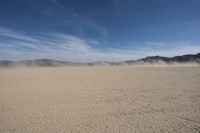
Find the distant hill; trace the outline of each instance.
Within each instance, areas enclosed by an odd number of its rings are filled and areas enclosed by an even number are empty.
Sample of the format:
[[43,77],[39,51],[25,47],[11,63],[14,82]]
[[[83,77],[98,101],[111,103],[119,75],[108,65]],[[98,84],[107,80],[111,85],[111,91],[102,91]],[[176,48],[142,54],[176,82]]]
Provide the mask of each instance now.
[[4,61],[0,61],[0,67],[3,67],[14,66],[14,62],[13,61],[3,60]]
[[187,54],[189,55],[177,56],[176,56],[172,58],[171,57],[171,61],[182,62],[196,62],[200,63],[200,53],[199,53],[195,55]]
[[11,61],[3,60],[5,61],[0,61],[0,67],[8,67],[23,66],[31,66],[29,67],[34,66],[57,66],[72,65],[77,65],[81,63],[75,63],[64,61],[55,60],[49,59],[37,59],[35,60],[29,60],[15,61]]
[[30,60],[14,61],[10,61],[6,60],[0,61],[0,67],[6,67],[25,66],[64,66],[89,66],[108,65],[131,65],[154,64],[158,64],[162,63],[167,64],[175,64],[192,63],[199,64],[200,66],[200,53],[192,55],[193,54],[171,57],[154,56],[150,56],[137,60],[131,60],[120,62],[113,62],[101,61],[86,63],[76,63],[72,62],[55,60],[49,59],[42,59]]
[[191,54],[180,56],[170,57],[172,58],[168,57],[156,56],[148,56],[148,57],[137,60],[137,62],[152,63],[156,63],[163,62],[168,64],[179,63],[196,63],[200,64],[200,53],[196,54],[193,55]]
[[17,62],[15,63],[20,64],[27,66],[57,66],[71,64],[71,62],[62,61],[49,59],[39,59],[35,60],[25,60]]

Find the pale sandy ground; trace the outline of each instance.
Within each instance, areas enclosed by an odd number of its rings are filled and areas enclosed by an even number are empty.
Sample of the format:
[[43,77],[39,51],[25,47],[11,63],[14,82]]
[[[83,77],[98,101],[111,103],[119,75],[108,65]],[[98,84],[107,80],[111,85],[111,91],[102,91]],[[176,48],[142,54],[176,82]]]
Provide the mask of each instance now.
[[29,68],[16,68],[0,69],[0,133],[66,133],[70,132],[79,133],[143,133],[157,133],[161,132],[178,133],[185,133],[200,132],[200,67],[196,66],[156,67],[133,67],[129,66],[111,67],[81,67]]

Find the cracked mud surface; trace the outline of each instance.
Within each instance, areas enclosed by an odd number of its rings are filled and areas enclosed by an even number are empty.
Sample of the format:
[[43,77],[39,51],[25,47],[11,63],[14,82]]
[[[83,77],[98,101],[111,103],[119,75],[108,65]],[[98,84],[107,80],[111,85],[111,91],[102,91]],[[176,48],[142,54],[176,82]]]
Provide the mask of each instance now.
[[105,67],[60,67],[50,68],[46,67],[42,68],[22,68],[0,69],[0,133],[79,133],[156,133],[200,133],[200,67],[196,66],[156,67],[133,67],[129,66],[111,67]]

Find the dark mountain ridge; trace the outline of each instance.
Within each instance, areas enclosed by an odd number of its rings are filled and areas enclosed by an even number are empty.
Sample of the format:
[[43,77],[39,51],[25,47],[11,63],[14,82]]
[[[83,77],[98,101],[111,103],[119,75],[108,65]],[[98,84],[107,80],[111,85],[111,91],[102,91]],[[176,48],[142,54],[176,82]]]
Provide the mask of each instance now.
[[170,59],[170,57],[154,56],[148,56],[148,57],[137,60],[138,61],[142,61],[148,63],[164,62],[169,64],[172,63],[196,63],[200,64],[200,53],[196,54],[193,54],[195,55],[190,54],[179,56],[171,57]]

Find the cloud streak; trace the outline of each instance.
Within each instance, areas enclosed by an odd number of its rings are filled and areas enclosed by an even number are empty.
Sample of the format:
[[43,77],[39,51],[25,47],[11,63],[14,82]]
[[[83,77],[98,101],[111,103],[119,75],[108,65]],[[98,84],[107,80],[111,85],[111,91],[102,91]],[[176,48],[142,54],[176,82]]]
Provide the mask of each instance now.
[[7,38],[20,40],[32,42],[37,42],[38,40],[32,37],[28,36],[25,35],[19,32],[14,31],[10,29],[3,27],[0,26],[0,36],[9,37]]
[[16,49],[16,48],[23,47],[32,49],[34,51],[39,51],[44,50],[42,51],[49,50],[57,50],[70,51],[83,52],[87,52],[89,48],[89,44],[88,46],[85,41],[77,37],[70,35],[61,33],[57,33],[45,34],[49,37],[32,37],[29,35],[15,31],[12,30],[7,28],[0,27],[0,36],[4,38],[9,38],[5,40],[9,40],[9,43],[5,43],[0,45],[2,47],[11,47],[11,46]]
[[58,33],[51,33],[46,35],[50,36],[49,37],[49,39],[42,42],[45,42],[46,46],[50,46],[48,45],[54,46],[55,49],[60,50],[73,51],[87,53],[90,47],[85,40],[82,39],[68,34]]
[[96,61],[100,60],[115,61],[127,60],[143,58],[143,57],[148,56],[158,55],[163,56],[173,56],[185,54],[192,54],[200,52],[200,46],[198,43],[190,42],[137,42],[137,45],[134,45],[135,41],[132,46],[126,47],[118,47],[110,48],[108,47],[99,49],[93,45],[101,45],[101,42],[95,39],[87,39],[67,34],[55,32],[46,33],[33,36],[0,26],[0,60],[8,59],[15,60],[28,59],[45,58],[49,58],[63,60],[83,62]]
[[[109,32],[108,31],[107,29],[90,17],[86,15],[84,15],[78,12],[74,11],[74,9],[72,8],[68,8],[62,7],[61,3],[58,7],[58,11],[56,12],[54,12],[50,10],[48,12],[46,11],[43,13],[45,17],[54,18],[53,21],[59,21],[55,24],[58,25],[60,25],[64,27],[68,27],[71,26],[71,27],[75,26],[76,29],[79,29],[79,32],[88,32],[88,30],[94,31],[93,32],[98,34],[98,35],[103,37],[107,37]],[[62,15],[64,13],[67,15]]]

